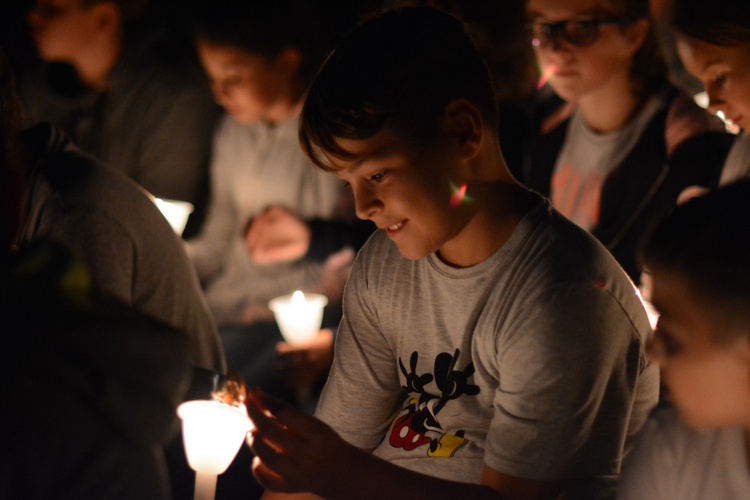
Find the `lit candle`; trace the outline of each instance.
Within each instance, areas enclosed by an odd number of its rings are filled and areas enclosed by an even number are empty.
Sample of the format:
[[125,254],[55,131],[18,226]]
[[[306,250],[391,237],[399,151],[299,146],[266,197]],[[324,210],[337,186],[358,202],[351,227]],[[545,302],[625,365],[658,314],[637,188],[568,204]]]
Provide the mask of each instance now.
[[157,198],[154,198],[154,202],[164,217],[166,218],[170,225],[177,235],[182,235],[190,215],[194,211],[194,207],[191,203],[183,201]]
[[269,303],[269,308],[273,311],[275,319],[284,338],[290,345],[297,345],[310,341],[316,337],[320,330],[322,320],[323,310],[328,301],[324,294],[305,294],[298,290],[292,294],[272,299]]
[[178,406],[177,412],[182,421],[182,431],[185,450],[189,465],[196,472],[194,500],[214,500],[217,476],[224,473],[235,457],[247,434],[253,427],[244,406],[235,407],[216,401],[202,400],[184,402]]

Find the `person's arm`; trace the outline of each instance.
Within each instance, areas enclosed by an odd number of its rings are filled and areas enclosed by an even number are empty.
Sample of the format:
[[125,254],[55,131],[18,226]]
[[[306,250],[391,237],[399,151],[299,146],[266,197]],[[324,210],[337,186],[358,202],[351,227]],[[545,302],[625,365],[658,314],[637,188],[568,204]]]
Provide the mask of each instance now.
[[211,188],[205,220],[199,234],[186,242],[186,249],[195,267],[200,279],[204,283],[221,270],[224,264],[234,236],[242,223],[231,190],[235,180],[234,163],[232,156],[233,151],[230,136],[231,118],[226,117],[216,130],[210,172],[210,182]]
[[248,398],[248,412],[255,426],[252,432],[252,448],[256,456],[252,469],[257,481],[271,492],[264,495],[264,499],[285,498],[313,499],[321,497],[331,499],[411,499],[415,498],[450,499],[460,498],[487,499],[555,499],[562,493],[562,482],[540,481],[510,476],[485,466],[482,473],[481,484],[474,484],[449,481],[404,469],[348,444],[324,423],[279,401],[253,391]]
[[245,241],[254,261],[259,264],[269,264],[282,261],[289,261],[304,258],[312,261],[323,262],[332,254],[348,246],[358,251],[376,228],[371,221],[314,218],[309,220],[303,220],[284,207],[273,206],[253,220],[247,232]]

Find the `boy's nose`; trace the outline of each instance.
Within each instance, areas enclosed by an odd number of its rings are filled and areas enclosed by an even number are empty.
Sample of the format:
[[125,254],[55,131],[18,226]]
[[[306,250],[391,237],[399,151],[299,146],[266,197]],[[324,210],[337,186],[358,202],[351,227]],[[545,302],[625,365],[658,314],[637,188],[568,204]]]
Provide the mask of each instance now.
[[371,219],[376,213],[380,205],[382,205],[378,200],[377,196],[368,187],[364,187],[355,190],[354,194],[355,202],[355,211],[358,218],[365,220]]

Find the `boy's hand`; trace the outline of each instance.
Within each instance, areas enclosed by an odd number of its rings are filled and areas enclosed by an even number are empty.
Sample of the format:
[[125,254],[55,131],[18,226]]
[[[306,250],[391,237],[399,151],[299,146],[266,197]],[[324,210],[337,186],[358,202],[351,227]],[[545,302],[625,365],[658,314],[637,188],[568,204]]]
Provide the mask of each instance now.
[[254,262],[258,264],[268,264],[299,259],[305,256],[309,247],[311,239],[311,232],[306,223],[283,207],[276,206],[268,209],[256,217],[250,224],[245,236],[245,244]]
[[255,455],[252,466],[253,473],[261,485],[269,490],[288,493],[301,492],[312,492],[325,497],[332,496],[327,492],[342,478],[337,478],[339,471],[350,468],[364,452],[348,444],[331,428],[316,418],[256,390],[251,390],[246,401],[248,413],[255,426],[251,433],[250,445]]
[[278,370],[278,375],[283,384],[289,388],[304,388],[310,386],[328,374],[333,360],[333,335],[331,329],[322,329],[316,337],[306,344],[293,346],[286,343],[277,343],[276,352],[279,359]]

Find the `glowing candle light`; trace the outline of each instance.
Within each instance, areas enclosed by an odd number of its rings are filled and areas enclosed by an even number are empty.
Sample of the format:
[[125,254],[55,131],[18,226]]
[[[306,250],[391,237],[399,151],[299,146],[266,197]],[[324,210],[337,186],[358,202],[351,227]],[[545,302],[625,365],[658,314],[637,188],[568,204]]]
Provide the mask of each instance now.
[[298,290],[292,294],[272,299],[269,303],[269,308],[273,311],[275,319],[284,338],[291,345],[303,344],[312,340],[318,335],[322,321],[323,310],[328,301],[324,294],[305,294]]
[[194,207],[191,203],[183,201],[154,198],[154,202],[164,217],[166,218],[170,225],[177,235],[182,235],[190,215],[194,211]]
[[217,476],[224,473],[235,457],[247,434],[253,427],[243,404],[237,407],[216,401],[202,400],[184,402],[177,407],[177,412],[182,421],[182,429],[185,451],[190,467],[196,472],[194,500],[214,500]]

